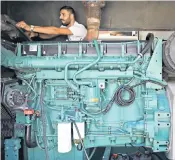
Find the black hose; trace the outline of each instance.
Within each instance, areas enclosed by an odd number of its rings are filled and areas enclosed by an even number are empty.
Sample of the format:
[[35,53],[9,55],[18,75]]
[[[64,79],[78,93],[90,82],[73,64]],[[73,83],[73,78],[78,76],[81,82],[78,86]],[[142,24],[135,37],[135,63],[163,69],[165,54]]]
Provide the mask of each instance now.
[[156,153],[153,152],[152,155],[154,155],[158,158],[160,159],[158,160],[165,160],[163,158]]
[[34,148],[38,145],[37,144],[35,141],[33,142],[32,143],[31,136],[31,125],[27,125],[25,128],[25,134],[26,146],[29,148]]
[[148,50],[149,49],[150,49],[154,40],[154,35],[152,33],[148,33],[147,37],[146,35],[146,40],[148,41],[144,48],[142,49],[141,54],[142,55],[144,55]]

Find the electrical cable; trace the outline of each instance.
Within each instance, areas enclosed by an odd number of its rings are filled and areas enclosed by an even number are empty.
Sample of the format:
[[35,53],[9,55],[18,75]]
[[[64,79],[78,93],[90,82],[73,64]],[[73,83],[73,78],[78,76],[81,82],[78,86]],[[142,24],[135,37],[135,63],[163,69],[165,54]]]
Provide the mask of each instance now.
[[[132,86],[123,86],[119,88],[116,92],[115,96],[116,98],[115,97],[115,102],[121,106],[127,106],[133,103],[135,99],[135,94],[136,96],[134,89],[132,89],[140,85],[144,84],[148,82],[153,83],[158,85],[162,85],[160,86],[164,87],[166,86],[156,81],[150,80],[146,80],[142,82]],[[122,94],[124,90],[128,92],[130,95],[129,99],[127,100],[126,100],[122,98]]]
[[[36,130],[33,132],[35,132],[35,136],[37,145],[41,150],[45,150],[45,147],[42,147],[39,142],[38,137],[37,133],[38,135],[38,127],[39,129],[38,121],[38,117],[36,120]],[[54,147],[53,145],[52,150]]]
[[148,151],[146,147],[142,146],[138,148],[142,148],[146,151]]
[[[106,108],[104,113],[108,112],[112,106],[114,101],[115,101],[115,103],[121,106],[126,106],[130,105],[134,102],[136,94],[133,88],[139,85],[144,84],[147,82],[150,82],[161,85],[162,87],[162,84],[161,83],[150,80],[146,80],[148,81],[145,81],[130,87],[131,86],[125,85],[120,87],[115,93],[112,99],[108,104]],[[146,36],[146,40],[148,40],[148,42],[142,50],[140,54],[143,56],[151,46],[154,40],[154,35],[152,33],[148,33],[147,38]],[[129,94],[129,99],[127,99],[127,100],[122,97],[123,91],[127,91]]]
[[136,86],[144,84],[148,82],[153,83],[159,85],[163,87],[167,86],[159,82],[152,80],[146,80],[144,81],[143,81],[135,85],[131,86],[131,88],[138,87]]
[[[31,86],[32,83],[34,79],[35,75],[33,75],[29,84]],[[27,92],[28,92],[29,87],[28,85]]]
[[42,85],[41,90],[40,102],[41,108],[41,115],[43,126],[43,136],[44,146],[45,150],[46,160],[49,160],[48,148],[47,144],[46,133],[47,129],[46,131],[46,121],[45,112],[43,104],[43,88],[44,88]]
[[34,100],[36,97],[37,93],[36,92],[32,87],[26,80],[22,79],[23,82],[28,85],[29,88],[33,91],[34,95],[35,96],[31,99]]
[[[126,153],[131,158],[134,159],[134,157],[131,156],[136,155],[138,153],[142,154],[142,155],[146,155],[145,153],[147,152],[144,152],[144,153],[140,150],[141,147],[144,149],[144,151],[148,151],[146,147],[143,146],[141,146],[138,148],[138,151],[129,154],[129,153]],[[133,148],[137,149],[138,146],[135,146],[132,143],[127,143],[132,146]],[[127,146],[125,142],[125,148],[127,148]],[[151,155],[150,153],[149,155]],[[161,158],[160,160],[162,160]],[[139,152],[138,151],[139,151]],[[148,154],[147,155],[148,155]]]
[[38,119],[37,117],[36,124],[36,132],[35,130],[36,134],[35,132],[36,140],[36,142],[38,146],[41,150],[45,150],[45,148],[40,146],[38,139],[37,133],[38,131],[37,130],[39,126],[38,123]]
[[[134,102],[136,93],[135,93],[134,89],[128,86],[124,86],[120,87],[116,92],[115,95],[115,100],[114,98],[115,103],[121,106],[126,106],[130,105]],[[129,94],[129,99],[127,99],[127,100],[122,97],[122,95],[124,91],[127,91]]]
[[[135,146],[131,143],[129,143],[133,148],[137,148],[137,146]],[[144,153],[139,149],[140,148],[139,146],[138,150],[139,151],[143,154],[146,154]]]
[[113,96],[113,97],[109,102],[106,107],[103,113],[105,114],[109,111],[113,104],[115,99],[115,92]]
[[[115,93],[113,97],[107,105],[104,111],[102,112],[105,114],[110,110],[114,102],[119,105],[122,106],[127,106],[133,103],[135,99],[135,93],[134,89],[130,88],[132,87],[127,86],[123,86],[119,88]],[[131,95],[130,96],[128,100],[123,99],[122,96],[123,90],[129,91],[127,92]]]
[[[136,94],[135,93],[134,89],[132,89],[140,85],[144,84],[148,82],[153,83],[159,85],[163,87],[167,86],[159,82],[152,80],[146,80],[144,81],[143,81],[132,86],[126,86],[124,85],[122,86],[118,89],[117,90],[114,95],[112,99],[111,99],[107,105],[105,110],[102,112],[105,114],[109,111],[112,106],[114,102],[119,105],[122,106],[127,106],[133,103],[135,99]],[[124,90],[128,92],[130,95],[129,99],[127,100],[126,100],[122,98],[122,94]]]
[[[133,160],[133,157],[130,156],[128,152],[126,152],[126,156],[127,155]],[[127,146],[125,142],[125,147],[127,150]],[[121,154],[122,156],[123,159],[123,154]]]
[[90,160],[86,151],[84,144],[82,140],[81,135],[79,131],[78,127],[75,121],[71,119],[70,119],[73,123],[77,132],[77,133],[79,137],[80,142],[83,148],[85,155],[87,159],[88,160]]
[[[114,96],[107,106],[105,110],[105,112],[110,111],[108,110],[112,107],[114,100],[115,102],[115,103],[121,106],[126,106],[130,105],[134,102],[135,98],[135,94],[136,95],[134,90],[133,88],[137,86],[132,87],[126,86],[122,86],[115,92]],[[154,35],[152,33],[148,33],[147,38],[146,36],[146,40],[148,40],[148,42],[142,50],[141,53],[142,56],[146,53],[148,49],[150,49],[151,46],[154,40]],[[122,95],[123,91],[127,91],[128,92],[130,96],[129,95],[129,99],[125,100],[127,99],[123,99]]]
[[38,139],[38,136],[36,134],[36,141],[37,145],[41,150],[45,150],[45,148],[40,146]]

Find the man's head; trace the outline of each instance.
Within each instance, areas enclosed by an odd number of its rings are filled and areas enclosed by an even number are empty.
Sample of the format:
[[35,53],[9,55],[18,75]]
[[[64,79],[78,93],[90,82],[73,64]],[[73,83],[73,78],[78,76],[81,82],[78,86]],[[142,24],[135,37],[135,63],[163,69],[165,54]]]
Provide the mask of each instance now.
[[75,12],[73,8],[69,6],[63,6],[60,10],[60,19],[62,22],[62,24],[67,26],[68,25],[73,21],[75,20]]

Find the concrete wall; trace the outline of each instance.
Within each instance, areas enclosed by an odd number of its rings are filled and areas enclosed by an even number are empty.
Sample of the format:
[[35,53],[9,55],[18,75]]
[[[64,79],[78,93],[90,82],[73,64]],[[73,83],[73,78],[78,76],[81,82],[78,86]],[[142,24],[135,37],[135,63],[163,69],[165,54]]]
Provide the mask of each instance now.
[[[174,19],[175,11],[175,2],[171,1],[167,2],[157,1],[154,2],[150,1],[145,1],[135,2],[127,1],[129,2],[123,1],[107,1],[105,8],[103,8],[101,24],[102,29],[133,29],[133,28],[140,29],[171,29],[171,30],[175,29],[175,23]],[[12,2],[7,2],[8,4],[1,7],[2,9],[7,7],[7,11],[9,15],[17,21],[24,20],[29,24],[40,25],[53,25],[58,26],[60,25],[59,18],[59,9],[64,5],[70,5],[76,10],[77,14],[77,20],[81,23],[86,24],[84,7],[81,1],[37,1],[21,2],[16,1]]]

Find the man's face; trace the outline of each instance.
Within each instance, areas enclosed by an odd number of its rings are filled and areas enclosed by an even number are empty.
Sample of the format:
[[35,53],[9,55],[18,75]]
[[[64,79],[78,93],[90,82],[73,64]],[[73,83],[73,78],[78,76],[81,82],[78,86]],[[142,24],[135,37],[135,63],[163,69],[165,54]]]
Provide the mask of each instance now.
[[63,25],[67,25],[66,26],[70,24],[71,20],[71,13],[69,11],[62,9],[60,12],[60,20],[61,20]]

